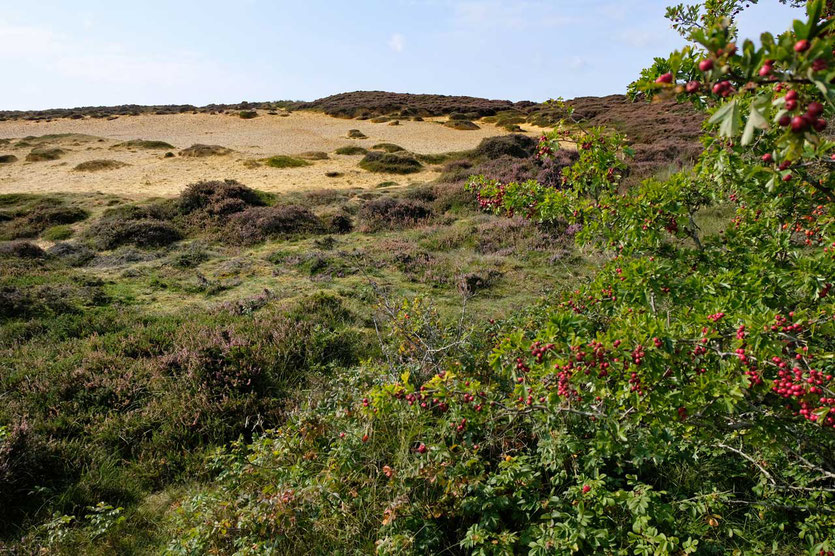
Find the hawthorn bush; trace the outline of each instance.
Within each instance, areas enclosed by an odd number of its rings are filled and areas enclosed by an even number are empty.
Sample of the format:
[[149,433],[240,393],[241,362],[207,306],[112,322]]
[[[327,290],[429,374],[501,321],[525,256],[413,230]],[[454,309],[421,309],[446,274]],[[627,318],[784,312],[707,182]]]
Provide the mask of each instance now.
[[170,553],[316,553],[631,554],[722,554],[726,553],[831,554],[835,549],[835,305],[830,294],[835,277],[835,180],[830,169],[835,160],[835,144],[823,134],[835,94],[835,37],[820,0],[809,3],[806,21],[794,21],[790,31],[738,46],[732,19],[743,4],[732,1],[708,2],[699,26],[699,7],[670,10],[676,26],[689,29],[694,44],[647,69],[632,89],[644,96],[679,96],[710,112],[703,152],[692,169],[626,186],[628,139],[610,130],[563,125],[540,141],[539,156],[549,158],[566,138],[575,142],[580,155],[555,184],[501,182],[478,176],[469,183],[483,209],[568,229],[581,249],[596,250],[608,259],[590,281],[500,323],[446,324],[421,300],[379,308],[390,335],[385,357],[335,378],[335,384],[319,389],[282,427],[248,443],[240,442],[214,454],[217,481],[184,501],[173,517]]

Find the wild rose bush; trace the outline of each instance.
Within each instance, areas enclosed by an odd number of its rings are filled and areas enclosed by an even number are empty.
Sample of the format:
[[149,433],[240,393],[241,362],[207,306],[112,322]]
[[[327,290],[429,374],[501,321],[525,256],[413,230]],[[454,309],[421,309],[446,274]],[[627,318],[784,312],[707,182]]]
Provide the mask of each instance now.
[[[571,226],[582,249],[598,248],[611,258],[588,283],[500,324],[487,323],[463,337],[450,329],[435,336],[461,339],[426,375],[425,357],[409,359],[410,349],[389,365],[369,363],[312,400],[281,429],[216,454],[217,485],[186,501],[176,513],[171,553],[286,553],[291,551],[404,553],[547,554],[831,553],[835,548],[835,305],[830,294],[835,276],[835,216],[830,166],[835,145],[822,134],[835,95],[832,20],[822,18],[822,2],[812,2],[806,22],[795,22],[789,33],[736,47],[733,27],[726,18],[693,33],[700,76],[686,65],[686,83],[678,81],[680,52],[671,56],[661,75],[646,75],[635,87],[650,94],[696,95],[712,112],[703,155],[693,170],[624,188],[628,148],[623,137],[598,128],[573,133],[581,155],[559,186],[472,179],[471,186],[485,210]],[[415,352],[434,353],[418,333],[431,317],[392,327],[407,334]],[[542,140],[540,154],[547,157],[564,137],[558,131]],[[413,304],[394,318],[415,320],[423,304]]]

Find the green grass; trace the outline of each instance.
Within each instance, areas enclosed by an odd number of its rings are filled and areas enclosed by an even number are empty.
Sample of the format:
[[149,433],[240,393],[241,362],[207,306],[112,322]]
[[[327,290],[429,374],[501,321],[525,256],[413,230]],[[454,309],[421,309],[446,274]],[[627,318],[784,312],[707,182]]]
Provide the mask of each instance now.
[[265,164],[270,167],[277,168],[292,168],[308,166],[312,163],[305,160],[284,155],[278,155],[265,159]]
[[68,239],[74,235],[74,231],[72,227],[67,225],[58,225],[47,229],[42,233],[41,237],[46,240],[51,241],[60,241]]

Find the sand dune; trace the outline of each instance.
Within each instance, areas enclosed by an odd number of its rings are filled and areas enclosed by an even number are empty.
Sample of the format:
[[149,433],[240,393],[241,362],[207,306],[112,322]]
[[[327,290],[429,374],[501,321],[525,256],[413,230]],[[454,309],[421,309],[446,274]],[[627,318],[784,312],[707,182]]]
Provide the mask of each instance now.
[[[408,177],[369,173],[357,167],[360,156],[345,156],[332,154],[339,146],[358,145],[367,148],[379,142],[395,143],[410,151],[427,154],[471,149],[486,137],[505,134],[504,130],[491,124],[479,123],[481,129],[470,131],[453,130],[434,121],[401,121],[399,125],[333,118],[319,113],[300,111],[285,117],[263,113],[257,118],[245,120],[233,115],[188,114],[131,116],[114,119],[54,120],[50,122],[14,121],[0,122],[0,138],[14,139],[5,145],[0,144],[0,154],[14,154],[20,161],[0,166],[0,193],[27,192],[102,192],[137,198],[177,195],[187,184],[204,179],[236,179],[249,186],[268,191],[282,191],[328,187],[371,187],[390,179],[401,183],[430,180],[437,175],[437,170],[429,169]],[[197,143],[219,145],[234,150],[230,155],[201,158],[164,157],[166,150],[129,149],[116,147],[120,142],[140,139],[166,141],[175,147],[174,152]],[[281,169],[252,165],[250,161],[279,154],[293,155],[307,151],[330,152],[328,160],[315,161],[311,166]],[[77,134],[50,139],[44,146],[61,148],[66,153],[53,161],[25,162],[32,146],[16,147],[17,140],[29,136],[42,136],[48,134]],[[101,159],[118,161],[128,166],[97,172],[80,172],[73,169],[80,163]],[[360,140],[346,138],[349,129],[360,129],[369,138]],[[325,177],[326,172],[339,172],[341,176],[333,178]],[[541,129],[531,129],[530,133],[541,133]]]

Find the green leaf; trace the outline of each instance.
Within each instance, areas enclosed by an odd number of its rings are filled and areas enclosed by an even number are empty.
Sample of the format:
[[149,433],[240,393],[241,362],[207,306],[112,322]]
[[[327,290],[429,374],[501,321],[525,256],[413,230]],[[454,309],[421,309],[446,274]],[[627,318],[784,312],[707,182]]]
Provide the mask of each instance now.
[[750,113],[743,134],[741,143],[744,147],[752,142],[754,135],[754,130],[758,128],[761,129],[768,129],[768,123],[765,118],[757,108],[755,105],[752,104]]

